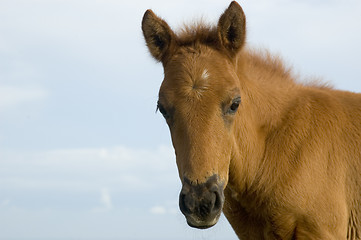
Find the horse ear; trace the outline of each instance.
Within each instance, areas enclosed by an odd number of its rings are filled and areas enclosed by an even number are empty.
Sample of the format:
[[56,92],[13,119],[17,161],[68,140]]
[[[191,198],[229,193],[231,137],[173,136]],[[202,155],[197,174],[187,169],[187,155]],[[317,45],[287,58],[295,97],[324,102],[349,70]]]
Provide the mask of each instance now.
[[143,16],[142,25],[142,29],[145,40],[149,50],[152,55],[156,60],[161,61],[169,50],[174,34],[166,22],[155,15],[152,10],[147,10]]
[[240,5],[235,1],[233,1],[226,10],[220,18],[218,23],[217,32],[218,30],[218,35],[222,45],[228,50],[232,57],[236,55],[243,45],[245,41],[246,33],[246,21],[244,13]]

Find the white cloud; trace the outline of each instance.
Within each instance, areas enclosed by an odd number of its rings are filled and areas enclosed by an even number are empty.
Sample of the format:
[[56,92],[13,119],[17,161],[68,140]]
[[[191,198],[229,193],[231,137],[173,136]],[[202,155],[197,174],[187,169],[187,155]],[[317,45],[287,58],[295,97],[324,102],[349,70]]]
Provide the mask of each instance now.
[[100,192],[100,204],[102,205],[93,209],[93,212],[107,212],[113,209],[113,205],[111,196],[109,191],[108,188],[102,188]]
[[[171,147],[161,146],[155,149],[140,149],[130,148],[123,146],[104,148],[72,149],[63,149],[39,152],[13,152],[4,150],[0,152],[0,188],[11,186],[16,188],[37,189],[51,189],[56,188],[64,190],[97,191],[104,186],[121,191],[141,191],[158,187],[159,186],[167,186],[178,181],[173,151]],[[110,206],[108,190],[102,188],[102,201],[106,206]]]
[[11,201],[9,200],[11,199],[5,199],[1,201],[0,202],[0,207],[5,207],[9,205]]
[[2,149],[0,153],[0,191],[5,198],[0,199],[0,211],[11,211],[11,209],[22,209],[23,212],[36,210],[53,212],[57,210],[90,212],[95,216],[126,215],[131,212],[150,217],[156,215],[173,215],[179,212],[176,201],[164,201],[164,199],[178,198],[180,187],[173,151],[171,147],[163,146],[153,149],[131,148],[123,146],[112,147],[79,149],[62,149],[49,151],[29,152],[18,152]]
[[156,215],[162,214],[166,214],[167,211],[165,207],[161,206],[155,206],[151,208],[150,211],[152,214],[158,214]]
[[179,212],[178,204],[178,200],[173,200],[175,201],[167,201],[163,204],[154,206],[149,209],[149,212],[156,215],[171,214],[178,214]]
[[103,205],[105,209],[109,210],[113,208],[111,197],[108,189],[107,188],[103,188],[102,190],[101,188],[101,202]]
[[3,85],[1,86],[0,87],[0,110],[12,107],[16,107],[20,105],[26,104],[30,102],[36,101],[43,100],[50,94],[44,89],[36,87],[19,87]]

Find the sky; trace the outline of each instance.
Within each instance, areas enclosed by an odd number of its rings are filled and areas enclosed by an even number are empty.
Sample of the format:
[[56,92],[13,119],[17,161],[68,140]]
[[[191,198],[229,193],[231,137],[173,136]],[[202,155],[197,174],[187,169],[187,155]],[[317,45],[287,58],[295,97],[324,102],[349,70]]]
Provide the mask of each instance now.
[[[236,236],[223,216],[215,227],[207,230],[200,230],[189,228],[178,208],[178,196],[181,186],[177,171],[168,128],[160,115],[155,112],[158,91],[163,75],[162,66],[152,59],[144,43],[140,23],[145,10],[150,8],[167,21],[174,30],[201,17],[211,23],[216,24],[220,15],[231,1],[217,0],[152,1],[140,0],[129,1],[101,0],[0,0],[0,239],[26,240],[35,239],[59,240],[82,239],[128,239],[132,240],[153,239],[215,239],[236,240]],[[361,68],[359,58],[361,54],[361,2],[357,0],[336,1],[284,0],[239,0],[247,18],[247,44],[252,47],[269,49],[272,53],[280,55],[292,67],[302,82],[312,78],[319,78],[338,89],[361,92]]]

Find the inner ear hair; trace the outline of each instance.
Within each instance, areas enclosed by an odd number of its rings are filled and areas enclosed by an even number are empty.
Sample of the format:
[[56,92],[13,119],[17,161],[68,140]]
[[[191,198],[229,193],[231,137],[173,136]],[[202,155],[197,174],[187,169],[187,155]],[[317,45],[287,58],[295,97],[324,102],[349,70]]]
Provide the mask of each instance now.
[[142,25],[142,29],[145,40],[149,50],[152,55],[156,60],[161,61],[166,54],[170,47],[173,35],[173,32],[165,21],[155,15],[152,10],[147,10],[143,16]]
[[246,21],[244,13],[241,7],[237,2],[233,1],[220,18],[218,24],[218,34],[222,45],[227,49],[231,56],[235,56],[244,44],[246,35]]

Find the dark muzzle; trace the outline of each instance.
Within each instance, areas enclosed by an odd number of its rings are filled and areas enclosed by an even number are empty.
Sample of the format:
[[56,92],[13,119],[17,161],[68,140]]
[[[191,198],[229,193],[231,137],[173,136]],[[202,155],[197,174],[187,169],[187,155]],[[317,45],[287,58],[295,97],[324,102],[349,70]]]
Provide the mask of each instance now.
[[208,228],[216,224],[220,216],[224,201],[223,185],[219,180],[218,175],[212,175],[214,176],[208,178],[208,180],[204,183],[198,184],[192,183],[188,178],[184,178],[183,186],[180,194],[179,201],[180,210],[185,216],[187,220],[188,225],[192,227],[204,229],[204,228]]

